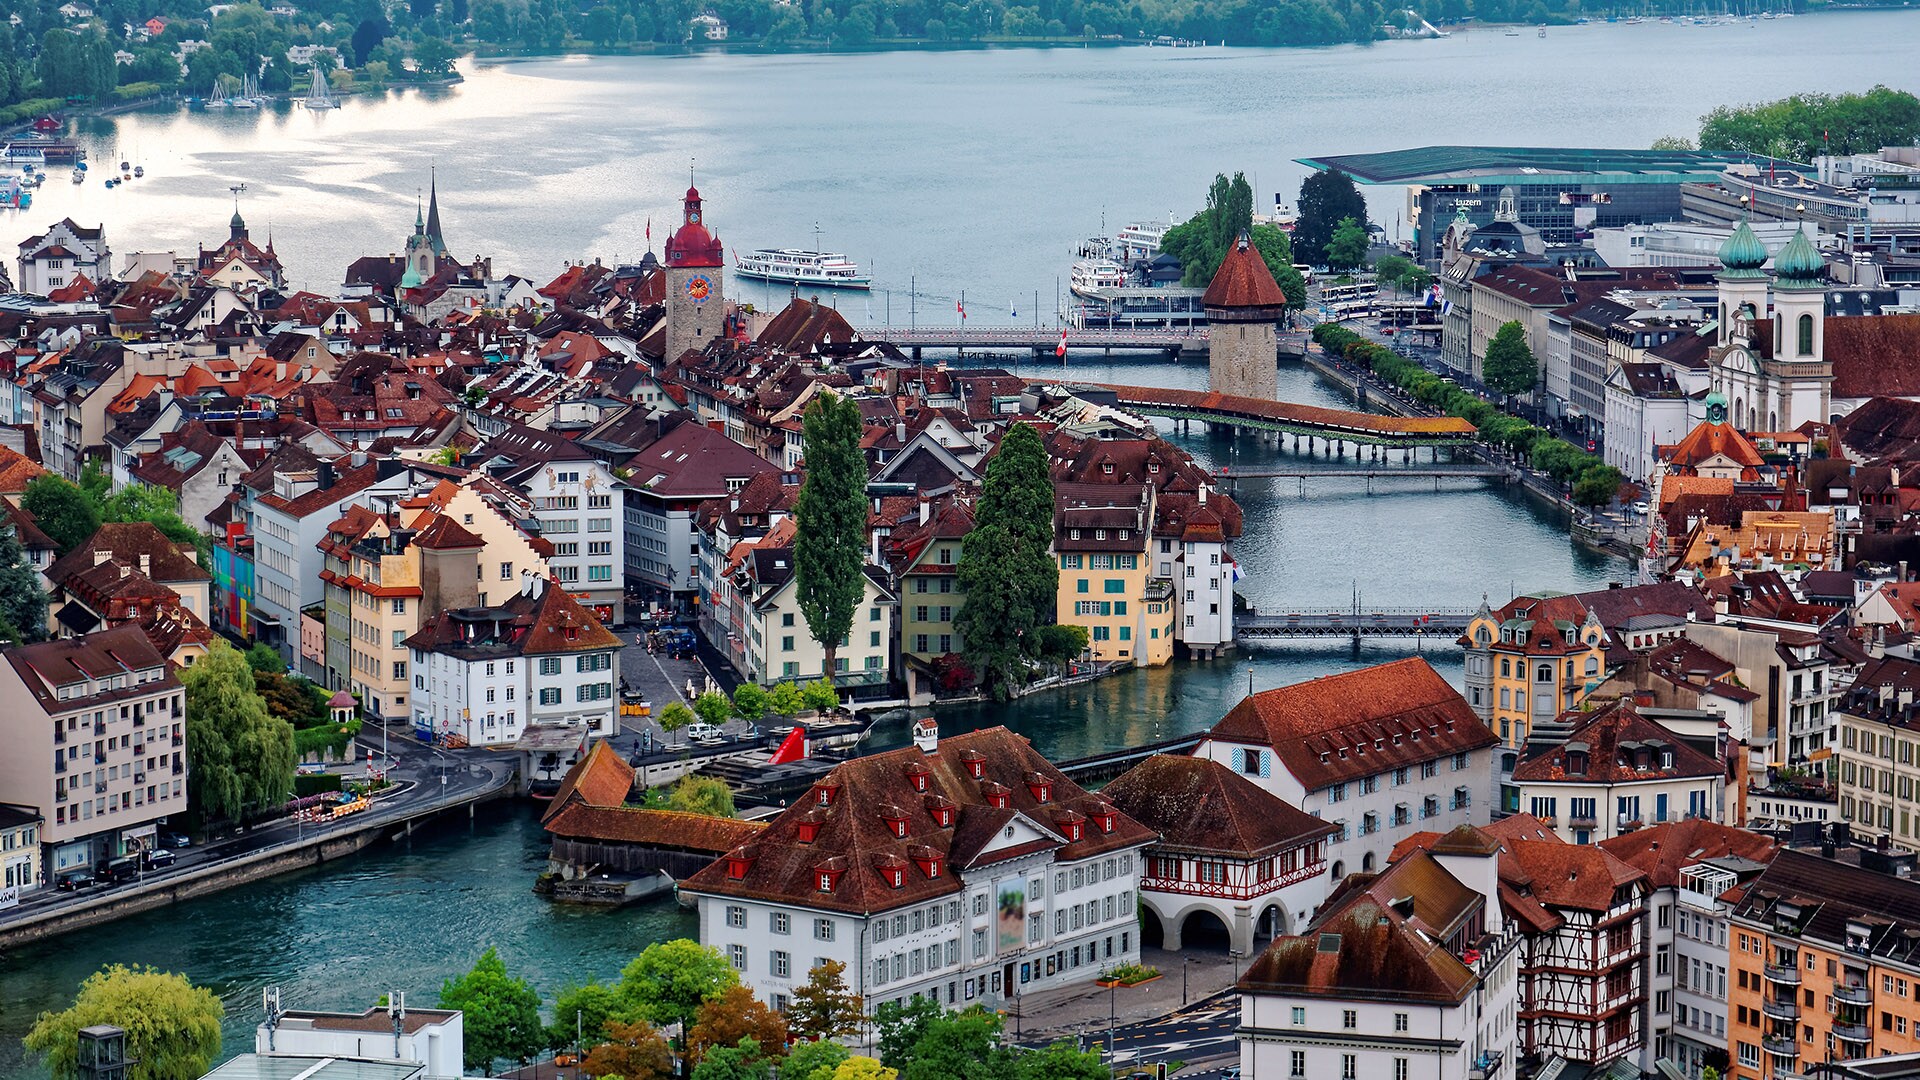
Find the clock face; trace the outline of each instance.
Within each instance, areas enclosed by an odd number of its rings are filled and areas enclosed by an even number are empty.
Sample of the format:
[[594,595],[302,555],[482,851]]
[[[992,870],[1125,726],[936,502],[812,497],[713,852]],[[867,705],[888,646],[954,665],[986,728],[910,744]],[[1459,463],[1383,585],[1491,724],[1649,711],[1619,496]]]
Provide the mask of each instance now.
[[687,215],[689,223],[694,224],[698,224],[701,218],[700,210],[690,210]]
[[687,296],[696,303],[703,303],[712,295],[714,285],[711,279],[703,275],[697,275],[688,279],[685,288]]

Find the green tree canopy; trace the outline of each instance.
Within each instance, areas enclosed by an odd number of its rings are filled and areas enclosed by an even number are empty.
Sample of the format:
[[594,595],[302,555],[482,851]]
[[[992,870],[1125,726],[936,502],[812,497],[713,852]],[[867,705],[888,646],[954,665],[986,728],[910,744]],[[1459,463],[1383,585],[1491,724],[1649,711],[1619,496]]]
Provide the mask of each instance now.
[[899,1066],[901,1080],[1017,1080],[1018,1067],[1011,1051],[1001,1041],[1002,1022],[1000,1016],[976,1006],[960,1012],[942,1014],[931,1021],[914,1045],[907,1061]]
[[985,680],[991,692],[1003,697],[1038,643],[1033,637],[1039,628],[1054,621],[1059,577],[1052,552],[1054,496],[1046,447],[1032,426],[1014,423],[1006,432],[988,465],[980,499],[975,506],[974,527],[964,539],[956,577],[966,598],[954,623],[965,646],[967,661]]
[[1612,504],[1624,480],[1622,473],[1615,466],[1597,464],[1589,467],[1580,473],[1574,484],[1572,495],[1573,501],[1578,505],[1589,507],[1604,507]]
[[712,1047],[700,1060],[690,1073],[690,1080],[767,1080],[771,1075],[771,1062],[755,1039],[743,1038],[736,1045]]
[[1098,1050],[1081,1051],[1070,1042],[1057,1042],[1041,1050],[1022,1056],[1019,1060],[1021,1080],[1110,1080],[1112,1070],[1104,1063]]
[[1767,103],[1717,107],[1700,119],[1699,146],[1701,150],[1762,155],[1807,162],[1822,153],[1845,154],[1874,151],[1886,146],[1910,146],[1920,141],[1920,99],[1911,93],[1877,85],[1865,93],[1799,94]]
[[189,762],[188,787],[191,803],[206,817],[240,820],[246,813],[281,804],[289,797],[296,765],[292,725],[271,715],[255,684],[254,676],[243,655],[217,637],[206,655],[179,673],[186,697],[185,738]]
[[838,708],[840,701],[838,693],[830,679],[823,678],[810,681],[800,686],[799,691],[803,708],[824,714]]
[[461,1010],[464,1015],[464,1064],[470,1069],[491,1075],[495,1061],[501,1059],[523,1062],[535,1055],[545,1043],[546,1032],[539,1017],[540,997],[525,979],[512,977],[494,947],[488,946],[469,973],[445,981],[439,994],[438,1007]]
[[99,509],[78,486],[52,473],[44,473],[29,482],[22,496],[20,507],[33,517],[37,525],[54,543],[59,553],[64,555],[92,536],[101,523]]
[[1524,327],[1516,319],[1502,325],[1487,346],[1483,366],[1483,380],[1489,388],[1508,394],[1523,394],[1532,390],[1538,378],[1538,365],[1526,341]]
[[1307,286],[1300,272],[1293,267],[1296,260],[1291,237],[1276,225],[1262,223],[1252,226],[1250,237],[1252,244],[1261,255],[1287,299],[1286,309],[1291,312],[1304,308],[1307,295]]
[[874,1023],[879,1035],[878,1048],[881,1060],[890,1066],[903,1067],[911,1057],[917,1044],[927,1033],[934,1021],[944,1016],[945,1012],[938,1003],[914,995],[904,1003],[883,1000],[874,1010]]
[[582,1049],[590,1049],[614,1038],[607,1023],[619,1018],[620,1000],[615,987],[594,980],[581,984],[569,984],[560,990],[553,1001],[553,1019],[547,1030],[548,1048],[557,1049],[575,1045],[576,1037],[583,1045]]
[[704,722],[717,726],[726,724],[732,717],[733,705],[726,695],[717,691],[706,691],[694,698],[693,711]]
[[1168,230],[1161,240],[1161,250],[1179,260],[1183,269],[1183,284],[1204,286],[1212,277],[1239,236],[1251,230],[1253,197],[1250,185],[1243,173],[1237,173],[1230,181],[1224,174],[1217,174],[1209,189],[1206,207],[1187,221]]
[[826,1041],[851,1037],[859,1032],[863,1019],[862,996],[851,992],[844,978],[845,964],[839,961],[829,960],[809,970],[807,982],[793,990],[787,1010],[788,1021],[796,1038]]
[[736,1046],[750,1040],[768,1056],[778,1057],[783,1055],[788,1036],[788,1025],[785,1017],[766,1006],[745,986],[736,985],[703,1002],[697,1011],[696,1020],[688,1035],[687,1050],[689,1059],[698,1062],[716,1047]]
[[693,723],[698,718],[692,709],[682,702],[676,701],[667,704],[658,716],[658,723],[664,731],[671,732],[682,729]]
[[803,449],[805,474],[795,506],[794,575],[798,604],[810,632],[825,652],[824,674],[831,679],[841,641],[849,634],[856,609],[864,598],[867,533],[867,463],[860,445],[862,421],[858,405],[850,398],[826,391],[817,395],[803,413]]
[[690,1029],[702,1004],[740,983],[737,971],[718,950],[685,938],[651,944],[623,969],[619,992],[624,1012],[664,1028],[679,1023],[683,1032]]
[[0,639],[18,643],[35,642],[45,637],[47,628],[47,598],[38,572],[32,565],[20,541],[17,528],[0,516]]
[[852,1056],[846,1046],[829,1038],[816,1041],[801,1041],[794,1044],[783,1064],[783,1080],[834,1080],[834,1071]]
[[27,1050],[42,1057],[53,1080],[76,1080],[78,1031],[94,1025],[114,1025],[126,1031],[128,1056],[135,1062],[128,1072],[129,1080],[196,1080],[207,1072],[220,1052],[223,1005],[211,990],[194,987],[184,975],[165,973],[149,967],[128,967],[116,964],[89,975],[81,984],[74,1004],[61,1012],[42,1012],[23,1041]]
[[1370,245],[1363,222],[1351,217],[1341,220],[1335,228],[1332,237],[1324,249],[1328,265],[1338,270],[1349,270],[1364,266]]
[[732,696],[732,711],[742,719],[756,724],[767,715],[770,705],[768,692],[757,683],[748,680],[736,688]]
[[667,795],[668,809],[713,817],[732,818],[736,812],[731,790],[725,782],[718,779],[689,774],[677,781]]
[[791,681],[784,681],[775,685],[768,694],[768,705],[773,713],[783,716],[791,716],[807,707],[802,690],[797,684]]
[[1296,211],[1297,218],[1292,237],[1294,249],[1312,258],[1325,252],[1343,219],[1352,218],[1361,225],[1363,236],[1368,219],[1366,203],[1350,176],[1336,168],[1311,174],[1302,181]]

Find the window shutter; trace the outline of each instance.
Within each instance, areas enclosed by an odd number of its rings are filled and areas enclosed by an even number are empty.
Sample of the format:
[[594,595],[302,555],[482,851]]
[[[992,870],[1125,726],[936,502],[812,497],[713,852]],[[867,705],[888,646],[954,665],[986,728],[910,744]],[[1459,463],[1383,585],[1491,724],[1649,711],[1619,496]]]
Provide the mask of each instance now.
[[1245,772],[1244,756],[1246,752],[1245,748],[1233,747],[1231,751],[1230,768],[1237,773]]
[[1259,776],[1266,778],[1270,777],[1272,765],[1273,755],[1269,753],[1255,751],[1260,754],[1259,761]]

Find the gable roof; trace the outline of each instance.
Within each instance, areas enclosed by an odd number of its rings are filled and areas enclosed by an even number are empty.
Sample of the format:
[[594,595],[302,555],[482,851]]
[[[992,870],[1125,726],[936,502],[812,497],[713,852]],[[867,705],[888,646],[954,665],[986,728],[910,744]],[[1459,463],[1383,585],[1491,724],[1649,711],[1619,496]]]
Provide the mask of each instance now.
[[1409,764],[1492,746],[1499,739],[1424,658],[1414,657],[1262,692],[1243,699],[1209,731],[1207,738],[1270,746],[1288,769],[1309,791]]
[[93,535],[51,565],[46,572],[47,579],[57,585],[97,563],[96,553],[105,553],[118,560],[138,568],[142,555],[147,556],[148,564],[143,572],[156,581],[165,583],[211,581],[212,575],[198,564],[194,555],[189,555],[150,522],[103,523]]
[[[1692,747],[1662,725],[1641,715],[1630,701],[1623,699],[1595,713],[1573,714],[1576,723],[1563,744],[1541,750],[1522,760],[1514,769],[1513,778],[1516,782],[1563,782],[1585,784],[1616,784],[1721,775],[1720,763]],[[1584,748],[1589,756],[1583,772],[1569,771],[1569,755]],[[1647,749],[1649,761],[1647,768],[1637,768],[1636,753]],[[1672,754],[1671,764],[1663,766],[1660,757],[1665,751]]]
[[625,805],[635,783],[634,768],[621,758],[610,742],[603,740],[595,743],[567,772],[542,818],[543,823],[551,820],[570,804],[578,802],[589,806],[615,808]]
[[1764,864],[1771,862],[1782,846],[1763,834],[1697,818],[1661,823],[1599,841],[1600,848],[1647,874],[1651,887],[1666,888],[1676,886],[1680,869],[1707,859],[1733,856]]
[[1161,834],[1161,847],[1250,859],[1258,858],[1334,834],[1339,829],[1296,808],[1218,762],[1204,758],[1158,754],[1146,759],[1101,789],[1101,793],[1131,817]]

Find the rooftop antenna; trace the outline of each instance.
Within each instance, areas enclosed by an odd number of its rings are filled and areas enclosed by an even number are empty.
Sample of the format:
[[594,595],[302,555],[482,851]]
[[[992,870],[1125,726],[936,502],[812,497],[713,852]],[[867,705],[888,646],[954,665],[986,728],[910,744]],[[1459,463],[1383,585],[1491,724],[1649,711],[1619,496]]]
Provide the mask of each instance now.
[[388,1009],[392,1021],[395,1044],[395,1058],[399,1059],[404,1057],[401,1042],[404,1030],[405,1008],[405,993],[395,990],[388,993],[389,1002]]
[[276,986],[263,989],[263,1003],[268,1040],[268,1049],[271,1054],[275,1049],[275,1035],[279,1021],[284,1011],[281,1006],[280,989]]

